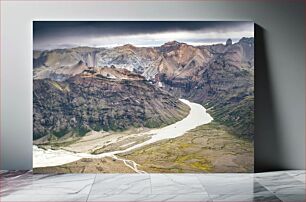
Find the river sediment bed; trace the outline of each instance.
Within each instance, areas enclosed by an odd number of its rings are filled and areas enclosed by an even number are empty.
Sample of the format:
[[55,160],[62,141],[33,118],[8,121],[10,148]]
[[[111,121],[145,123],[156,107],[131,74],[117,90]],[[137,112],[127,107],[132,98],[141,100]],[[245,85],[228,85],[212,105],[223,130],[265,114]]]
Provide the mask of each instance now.
[[[167,173],[180,172],[224,172],[236,170],[238,172],[251,172],[253,168],[253,143],[249,140],[239,138],[230,133],[226,128],[216,123],[210,123],[213,119],[202,105],[190,102],[182,99],[181,101],[188,105],[190,109],[189,115],[180,121],[162,128],[141,131],[135,134],[130,134],[134,138],[127,138],[121,146],[116,145],[116,141],[109,144],[108,147],[99,147],[85,151],[78,148],[72,145],[65,146],[55,150],[51,149],[45,149],[34,146],[34,172],[40,173],[47,172],[67,173],[68,172],[83,172],[88,173],[95,172],[108,173],[135,172],[139,173],[152,172],[163,172]],[[87,145],[94,141],[85,141]],[[93,148],[88,146],[85,148]]]

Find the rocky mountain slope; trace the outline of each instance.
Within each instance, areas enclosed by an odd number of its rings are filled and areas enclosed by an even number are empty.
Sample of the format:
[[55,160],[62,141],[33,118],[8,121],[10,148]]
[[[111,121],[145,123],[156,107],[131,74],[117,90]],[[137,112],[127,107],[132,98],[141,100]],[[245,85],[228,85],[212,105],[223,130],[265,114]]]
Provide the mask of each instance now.
[[125,69],[107,68],[88,68],[81,73],[76,75],[72,74],[64,80],[60,81],[53,80],[49,78],[34,80],[34,90],[33,94],[34,100],[33,114],[34,124],[34,139],[41,138],[57,138],[65,136],[79,135],[83,135],[91,130],[99,131],[102,130],[122,130],[134,127],[159,127],[173,123],[187,116],[190,108],[165,91],[158,88],[151,84],[142,76],[132,73]]
[[[198,48],[210,53],[211,57],[208,62],[204,62],[200,65],[194,62],[195,65],[189,69],[185,65],[180,72],[184,72],[179,75],[174,75],[168,72],[158,74],[158,80],[163,83],[168,92],[179,97],[183,97],[193,101],[204,105],[210,112],[214,119],[231,128],[236,134],[246,136],[253,137],[254,133],[254,42],[253,38],[243,38],[238,43],[231,45],[223,45],[203,46]],[[170,54],[166,50],[165,54]]]
[[[174,41],[169,42],[159,47],[136,47],[129,44],[113,48],[100,48],[80,47],[68,49],[59,49],[47,51],[34,51],[34,87],[43,83],[53,82],[74,83],[80,78],[79,73],[84,71],[89,65],[96,68],[108,66],[111,69],[123,69],[128,70],[146,79],[139,81],[131,81],[133,82],[146,84],[143,87],[153,88],[151,84],[155,85],[154,89],[166,91],[177,98],[181,97],[204,105],[209,111],[216,121],[231,128],[235,134],[240,135],[247,136],[252,138],[254,134],[254,38],[243,38],[236,43],[232,43],[231,39],[224,44],[219,44],[203,46],[194,46]],[[108,77],[115,77],[112,72]],[[148,97],[156,95],[152,92]],[[136,95],[142,93],[135,91]],[[84,85],[82,81],[80,85]]]

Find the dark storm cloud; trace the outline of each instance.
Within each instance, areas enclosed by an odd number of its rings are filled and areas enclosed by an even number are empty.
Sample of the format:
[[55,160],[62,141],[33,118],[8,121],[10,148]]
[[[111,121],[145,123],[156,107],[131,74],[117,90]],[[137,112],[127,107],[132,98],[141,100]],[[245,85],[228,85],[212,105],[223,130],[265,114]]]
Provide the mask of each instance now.
[[154,33],[170,31],[179,31],[177,30],[186,31],[209,30],[225,31],[234,27],[240,26],[245,22],[216,22],[212,21],[202,22],[197,21],[189,22],[191,21],[182,22],[184,21],[176,22],[163,21],[161,22],[127,22],[109,21],[105,22],[93,21],[88,22],[72,21],[34,21],[34,38],[60,36],[67,35],[71,36],[90,35],[124,35],[135,34]]
[[127,36],[143,34],[152,34],[170,32],[186,31],[191,32],[208,32],[212,31],[218,33],[226,32],[234,29],[237,30],[241,29],[241,30],[245,29],[245,25],[251,24],[248,22],[215,21],[139,21],[135,22],[127,21],[34,21],[33,24],[34,48],[42,48],[47,45],[45,44],[63,43],[65,39],[71,45],[71,40],[74,39],[77,44],[78,39],[82,40],[86,37],[87,38],[117,36]]

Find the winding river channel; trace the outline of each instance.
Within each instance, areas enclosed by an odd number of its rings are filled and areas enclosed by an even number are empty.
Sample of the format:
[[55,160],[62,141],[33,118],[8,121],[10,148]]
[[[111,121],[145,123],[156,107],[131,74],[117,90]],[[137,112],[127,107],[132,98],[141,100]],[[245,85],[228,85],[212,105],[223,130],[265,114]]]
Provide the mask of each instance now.
[[42,167],[58,166],[79,160],[83,158],[97,158],[110,157],[124,162],[124,164],[132,169],[138,173],[144,173],[144,171],[138,170],[138,164],[133,161],[129,160],[122,159],[116,156],[116,154],[124,153],[144,146],[150,144],[154,143],[161,140],[175,138],[184,135],[188,131],[197,127],[204,124],[210,123],[213,119],[206,111],[206,110],[202,105],[195,103],[189,101],[184,99],[179,99],[184,103],[190,107],[190,111],[187,117],[175,123],[162,128],[154,129],[151,130],[147,133],[152,135],[151,139],[148,140],[139,144],[134,145],[124,150],[122,150],[107,152],[95,155],[86,153],[76,153],[63,150],[59,149],[59,150],[46,149],[39,148],[35,145],[33,145],[33,168]]

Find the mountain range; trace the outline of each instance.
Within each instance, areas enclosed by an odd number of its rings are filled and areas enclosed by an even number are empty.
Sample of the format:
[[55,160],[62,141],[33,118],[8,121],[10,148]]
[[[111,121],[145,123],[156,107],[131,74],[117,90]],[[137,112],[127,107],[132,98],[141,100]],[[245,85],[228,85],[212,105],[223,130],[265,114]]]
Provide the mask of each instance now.
[[158,47],[136,47],[130,44],[111,48],[103,48],[81,47],[40,51],[34,49],[33,56],[34,98],[34,139],[49,135],[62,136],[70,132],[78,134],[83,134],[92,129],[97,130],[123,130],[131,127],[158,127],[169,124],[181,119],[188,114],[188,107],[177,99],[184,98],[203,105],[213,117],[217,121],[231,129],[237,135],[253,138],[254,134],[254,38],[243,38],[233,44],[230,39],[224,44],[195,46],[175,41],[168,42]]

